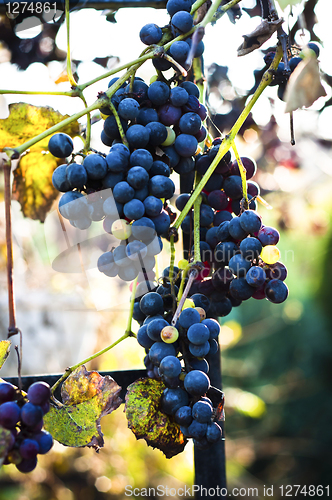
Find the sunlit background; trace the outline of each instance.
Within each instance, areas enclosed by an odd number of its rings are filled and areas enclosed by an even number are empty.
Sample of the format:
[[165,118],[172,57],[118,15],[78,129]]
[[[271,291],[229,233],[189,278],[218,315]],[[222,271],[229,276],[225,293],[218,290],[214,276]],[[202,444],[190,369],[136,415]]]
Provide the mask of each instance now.
[[[253,109],[252,122],[237,140],[239,154],[253,156],[260,166],[255,180],[261,185],[263,196],[274,210],[259,206],[265,224],[277,227],[281,233],[281,256],[288,269],[289,299],[281,305],[250,299],[223,319],[220,338],[224,389],[226,396],[226,441],[228,487],[257,487],[261,495],[264,485],[309,484],[328,484],[331,468],[331,337],[332,315],[330,292],[332,273],[331,243],[332,107],[323,105],[331,99],[331,87],[323,80],[327,96],[319,99],[310,109],[294,113],[296,145],[290,146],[289,116],[284,113],[284,103],[277,98],[276,87],[268,87]],[[53,271],[51,263],[59,249],[56,232],[52,232],[52,212],[45,225],[22,217],[19,204],[13,201],[13,221],[17,320],[24,337],[23,374],[58,373],[120,337],[125,329],[129,294],[127,285],[116,278],[104,280],[93,267],[85,274]],[[100,500],[124,498],[124,486],[146,487],[160,484],[175,487],[193,484],[193,456],[191,442],[180,456],[167,461],[159,451],[150,449],[130,433],[121,406],[118,411],[102,420],[106,447],[98,454],[91,450],[73,450],[56,443],[53,451],[40,459],[38,468],[28,476],[18,473],[12,465],[0,471],[0,500]],[[145,47],[138,39],[139,29],[148,22],[166,26],[169,19],[164,9],[122,9],[115,14],[116,23],[108,22],[103,12],[87,9],[71,13],[71,52],[79,82],[83,82],[136,58]],[[226,16],[206,31],[204,60],[209,83],[209,111],[217,115],[225,133],[235,107],[254,85],[254,70],[265,66],[260,49],[239,59],[236,52],[244,34],[249,34],[260,20],[243,12],[242,18],[232,25]],[[68,81],[64,81],[65,60],[31,64],[25,71],[12,64],[10,51],[2,44],[0,48],[0,85],[1,89],[56,91],[69,89]],[[89,368],[104,370],[142,368],[144,352],[133,338],[127,340],[91,364]],[[62,113],[73,113],[81,109],[81,100],[69,97],[6,95],[0,97],[0,118],[8,117],[8,104],[22,101],[55,108]],[[329,0],[319,0],[315,8],[316,21],[314,32],[322,41],[319,59],[321,71],[332,76]],[[4,205],[1,201],[0,244],[0,316],[2,339],[6,337],[7,323],[4,217]],[[86,89],[87,103],[92,103],[99,92],[107,89],[107,78]],[[93,125],[92,147],[107,152],[99,138],[102,125],[100,121]],[[4,377],[18,373],[13,351],[0,374]],[[25,40],[35,38],[41,30],[38,25],[28,30],[21,26],[16,35]],[[285,28],[292,27],[303,7],[301,2],[290,17],[288,9],[284,12]],[[155,72],[149,60],[136,73],[148,82]],[[55,41],[59,50],[66,50],[65,26],[61,26]],[[304,25],[294,39],[301,47],[311,38]],[[168,264],[170,250],[166,249],[158,264],[160,270]],[[96,262],[101,248],[91,246],[91,263]],[[219,69],[226,66],[228,78],[218,79]],[[251,9],[256,2],[243,0],[241,6]],[[113,308],[102,301],[111,292]],[[275,36],[261,48],[266,49],[276,43]],[[92,60],[105,57],[105,68]],[[45,52],[52,40],[43,40]],[[176,258],[182,258],[179,246]],[[98,232],[98,222],[92,231]]]

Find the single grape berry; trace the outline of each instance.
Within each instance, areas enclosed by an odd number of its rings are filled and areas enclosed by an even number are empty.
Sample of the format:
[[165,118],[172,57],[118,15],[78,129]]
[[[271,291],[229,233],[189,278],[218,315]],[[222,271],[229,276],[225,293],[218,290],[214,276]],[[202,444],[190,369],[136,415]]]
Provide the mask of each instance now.
[[62,133],[57,133],[50,138],[48,145],[49,150],[52,155],[59,158],[65,158],[69,156],[72,152],[74,148],[72,139],[69,135]]

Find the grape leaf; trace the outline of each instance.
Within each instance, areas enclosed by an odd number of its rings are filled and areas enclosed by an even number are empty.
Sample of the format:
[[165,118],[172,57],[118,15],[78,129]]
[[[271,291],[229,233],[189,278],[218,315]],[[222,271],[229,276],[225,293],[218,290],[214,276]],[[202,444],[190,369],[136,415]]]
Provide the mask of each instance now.
[[50,410],[44,417],[44,428],[49,431],[55,439],[64,445],[75,447],[92,447],[98,450],[104,443],[100,425],[100,419],[118,408],[122,401],[118,395],[121,389],[111,376],[107,376],[103,377],[98,373],[94,371],[88,372],[84,365],[73,372],[62,385],[61,392],[63,403],[51,404]]
[[144,438],[148,445],[161,450],[165,454],[166,458],[170,458],[182,452],[187,442],[178,425],[167,415],[162,412],[160,408],[160,400],[165,387],[163,383],[153,379],[144,378],[136,381],[129,386],[126,396],[125,411],[128,422],[128,426],[138,439]]
[[40,150],[33,150],[21,157],[18,166],[13,172],[14,178],[12,192],[12,197],[20,203],[24,216],[36,220],[44,221],[48,212],[59,193],[53,186],[52,181],[52,175],[55,168],[59,165],[63,163],[63,161],[54,157],[53,155],[44,153]]
[[[36,136],[65,119],[69,117],[69,115],[64,116],[50,107],[39,107],[26,103],[11,103],[9,107],[10,113],[8,118],[0,120],[0,152],[5,147],[14,148],[19,145]],[[60,130],[70,136],[74,136],[79,134],[79,125],[77,121],[74,121],[69,125]],[[37,149],[42,150],[43,148],[47,150],[49,137],[37,144]]]
[[285,112],[291,112],[304,106],[309,107],[320,97],[326,96],[325,90],[321,83],[318,62],[316,56],[310,55],[310,51],[308,55],[304,60],[300,62],[291,75],[287,84],[285,95],[284,97],[286,104]]
[[277,0],[278,3],[281,9],[283,10],[287,8],[289,6],[295,5],[301,2],[303,0]]
[[3,428],[0,424],[0,468],[1,468],[10,446],[12,444],[12,440],[11,431],[7,429]]
[[11,342],[8,340],[2,340],[4,341],[0,341],[0,368],[2,367],[7,358],[9,354]]

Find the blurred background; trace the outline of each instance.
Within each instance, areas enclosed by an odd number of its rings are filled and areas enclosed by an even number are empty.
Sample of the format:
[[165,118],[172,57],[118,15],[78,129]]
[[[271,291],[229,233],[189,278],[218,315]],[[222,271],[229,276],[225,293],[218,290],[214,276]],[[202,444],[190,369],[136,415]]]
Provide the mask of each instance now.
[[[279,228],[281,257],[288,269],[289,299],[280,305],[250,299],[223,318],[220,339],[224,390],[226,395],[226,419],[225,428],[228,487],[257,487],[261,496],[264,486],[274,485],[274,498],[279,498],[278,486],[291,484],[327,486],[331,477],[332,415],[331,372],[332,340],[332,311],[330,293],[332,278],[332,233],[330,221],[332,209],[332,115],[331,111],[332,53],[327,0],[308,0],[285,10],[283,17],[294,42],[301,47],[309,41],[316,41],[322,50],[319,57],[326,97],[318,99],[311,108],[294,112],[295,146],[290,145],[289,115],[284,114],[284,103],[278,99],[276,87],[268,87],[254,108],[236,140],[240,156],[254,156],[259,166],[254,179],[260,184],[263,198],[273,209],[258,205],[265,224]],[[90,234],[90,265],[85,273],[52,268],[53,259],[61,253],[58,229],[54,224],[54,209],[43,224],[23,217],[18,202],[12,201],[17,322],[23,333],[23,374],[62,373],[66,368],[119,338],[125,330],[129,296],[128,285],[117,278],[103,279],[95,268],[104,243],[97,222]],[[182,454],[167,461],[158,450],[149,449],[143,441],[137,441],[129,429],[121,405],[117,412],[102,419],[105,447],[97,454],[91,449],[69,449],[57,443],[48,455],[40,457],[37,469],[28,475],[19,474],[13,465],[0,470],[0,500],[107,500],[125,498],[125,485],[141,488],[160,485],[175,487],[194,484],[193,451],[190,442]],[[229,130],[238,116],[255,84],[255,75],[264,65],[263,56],[276,42],[276,36],[247,56],[237,58],[236,51],[244,35],[250,33],[260,22],[255,0],[243,0],[241,18],[237,10],[206,30],[204,58],[211,131],[216,136]],[[91,9],[71,12],[72,54],[78,81],[82,82],[137,57],[143,47],[138,38],[139,29],[150,21],[162,26],[168,24],[168,16],[163,9],[136,8],[102,12]],[[15,29],[5,15],[0,15],[0,88],[22,90],[68,90],[65,72],[65,28],[61,23],[43,24],[35,20]],[[88,369],[111,370],[143,368],[143,351],[134,339],[130,338],[88,365]],[[0,94],[0,118],[7,118],[9,103],[24,101],[37,105],[48,105],[63,113],[75,113],[81,106],[77,99],[62,97]],[[7,328],[6,261],[3,192],[3,180],[0,176],[0,309],[1,339],[5,339]],[[99,138],[102,124],[97,113],[94,117],[92,148],[107,152]],[[18,374],[14,348],[1,371],[2,378]],[[92,103],[98,92],[107,88],[107,79],[87,88],[87,101]],[[137,73],[148,82],[154,72],[152,64],[148,61]],[[168,265],[169,251],[167,244],[158,264],[159,270]],[[180,243],[177,249],[177,259],[181,258]]]

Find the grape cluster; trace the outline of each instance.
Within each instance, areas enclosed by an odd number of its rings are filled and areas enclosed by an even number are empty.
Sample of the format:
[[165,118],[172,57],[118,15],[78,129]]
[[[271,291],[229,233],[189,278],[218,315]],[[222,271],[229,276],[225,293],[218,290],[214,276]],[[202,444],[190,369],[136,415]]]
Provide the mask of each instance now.
[[218,349],[218,337],[220,330],[219,324],[215,319],[207,318],[204,308],[209,302],[207,298],[199,294],[186,301],[183,309],[175,326],[171,326],[172,312],[172,299],[170,283],[167,279],[169,267],[163,272],[164,282],[153,291],[145,294],[135,302],[134,316],[141,325],[137,334],[138,343],[146,350],[145,364],[148,376],[163,381],[166,387],[162,394],[161,407],[164,413],[173,417],[186,437],[191,437],[201,448],[206,448],[221,438],[221,428],[214,420],[214,410],[212,402],[206,395],[210,387],[210,381],[208,375],[209,365],[205,358],[208,353],[216,353]]
[[[301,61],[303,61],[304,54],[302,50],[296,55],[292,56],[289,60],[289,70],[286,69],[284,62],[280,62],[274,75],[270,86],[278,86],[277,96],[280,100],[284,101],[284,96],[286,89],[287,84],[290,76]],[[307,46],[312,52],[318,58],[320,51],[318,45],[310,41]],[[271,51],[266,54],[264,58],[264,62],[266,63],[266,68],[270,65],[274,57],[275,52]]]
[[4,464],[15,464],[16,468],[21,472],[27,473],[32,471],[37,466],[37,454],[45,454],[53,447],[53,439],[50,433],[43,429],[43,417],[49,410],[49,401],[51,393],[49,385],[44,382],[36,382],[30,386],[26,397],[22,395],[20,391],[12,385],[4,381],[0,385],[0,426],[11,431],[11,442]]
[[[150,23],[144,26],[139,33],[140,39],[144,44],[148,45],[159,44],[163,38],[163,32],[171,32],[172,37],[176,37],[185,34],[193,28],[194,22],[193,15],[190,14],[193,3],[191,0],[168,0],[166,6],[167,11],[170,16],[170,26],[163,29],[156,24]],[[186,69],[190,69],[193,58],[201,57],[204,51],[203,34],[198,29],[194,34],[180,41],[175,41],[166,54],[172,57],[178,63]],[[165,71],[175,66],[170,61],[163,57],[163,51],[160,56],[153,59],[153,64],[158,71]]]

